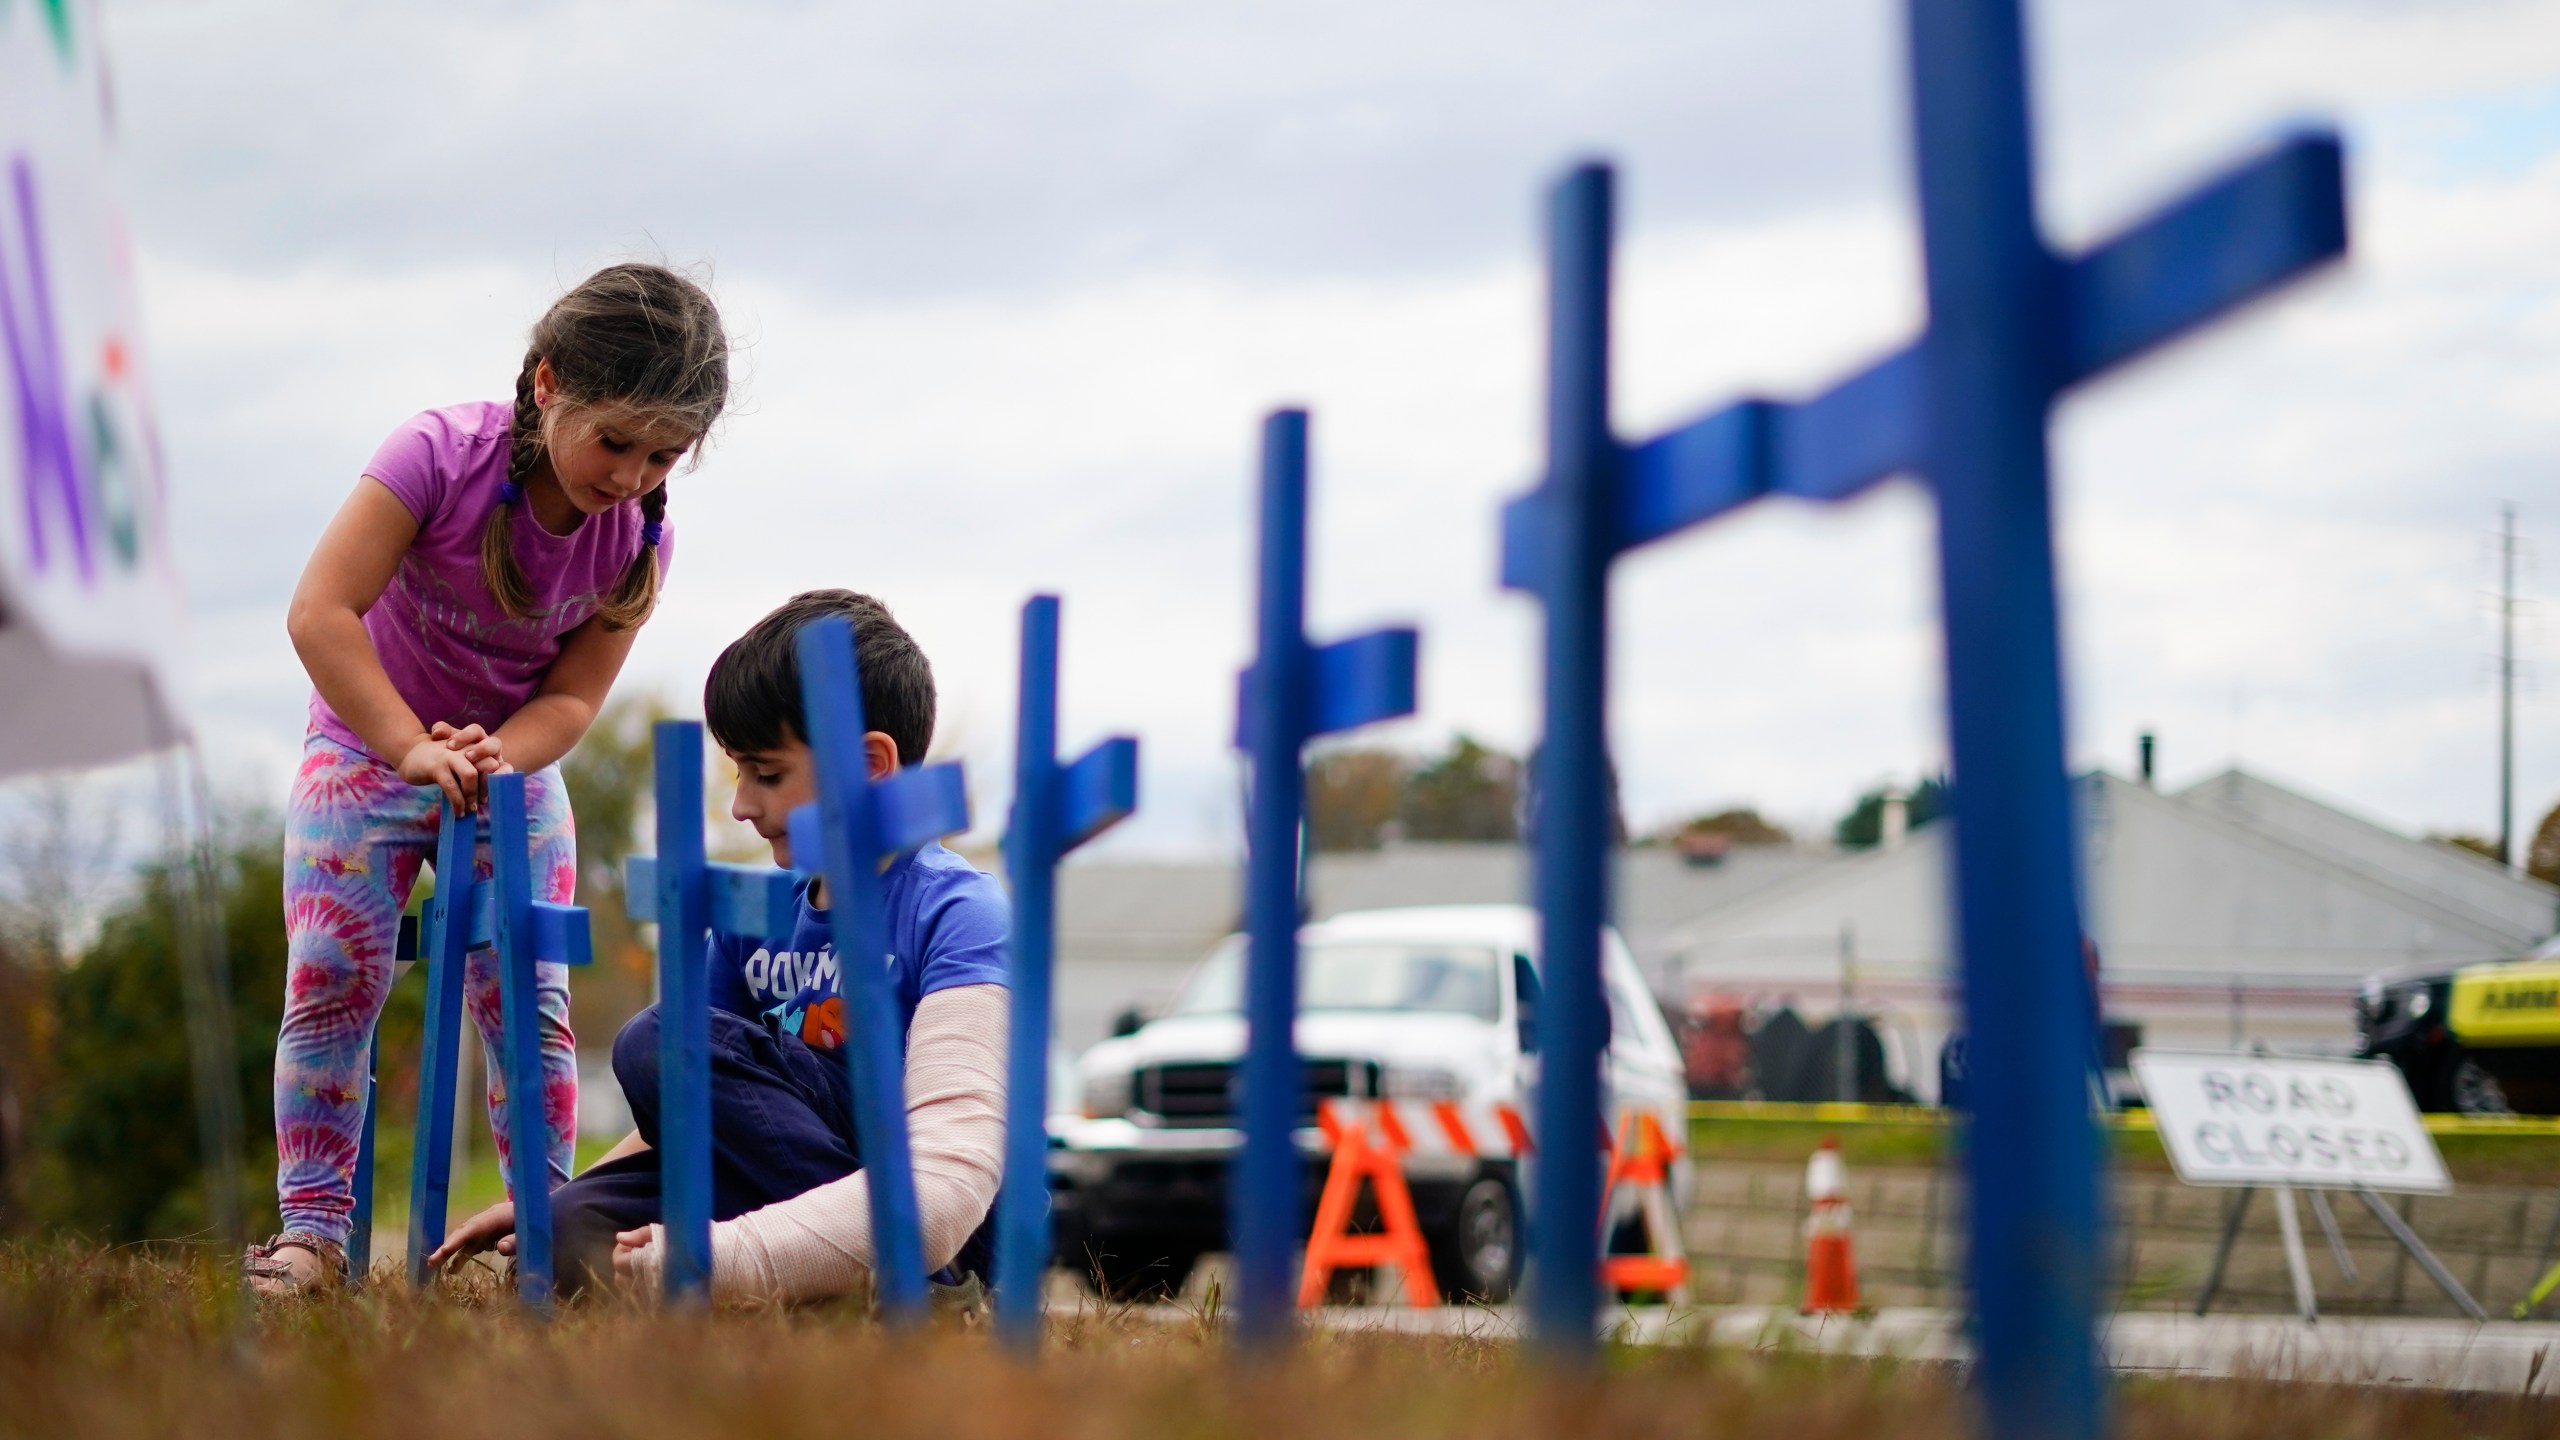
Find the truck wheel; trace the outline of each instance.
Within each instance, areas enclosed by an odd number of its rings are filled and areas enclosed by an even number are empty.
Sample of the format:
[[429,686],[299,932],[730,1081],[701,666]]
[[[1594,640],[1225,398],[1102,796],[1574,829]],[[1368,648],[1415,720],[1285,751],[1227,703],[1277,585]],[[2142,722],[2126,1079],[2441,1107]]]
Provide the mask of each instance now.
[[1522,1256],[1516,1203],[1509,1184],[1496,1176],[1481,1176],[1463,1194],[1448,1225],[1426,1235],[1435,1283],[1445,1303],[1472,1302],[1497,1303],[1510,1298],[1517,1283]]
[[1104,1299],[1120,1302],[1144,1303],[1166,1300],[1180,1293],[1199,1257],[1196,1251],[1168,1249],[1159,1243],[1116,1239],[1092,1242],[1083,1258],[1082,1272],[1087,1283]]
[[2457,1052],[2448,1059],[2446,1087],[2451,1108],[2455,1113],[2469,1115],[2510,1115],[2514,1112],[2500,1082],[2468,1055]]

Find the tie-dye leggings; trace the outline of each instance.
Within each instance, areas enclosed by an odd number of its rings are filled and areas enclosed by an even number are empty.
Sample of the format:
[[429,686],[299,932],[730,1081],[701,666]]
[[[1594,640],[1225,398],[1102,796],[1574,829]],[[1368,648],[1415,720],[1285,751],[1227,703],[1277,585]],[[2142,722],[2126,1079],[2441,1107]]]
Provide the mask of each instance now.
[[[409,786],[384,762],[312,731],[289,800],[283,861],[288,953],[285,1005],[274,1072],[279,1204],[283,1223],[343,1243],[351,1228],[352,1184],[363,1113],[366,1050],[392,980],[399,917],[437,838],[442,798],[437,788]],[[550,1172],[555,1185],[566,1179],[573,1161],[577,1092],[575,1042],[569,1023],[566,967],[548,963],[537,966]],[[535,899],[569,903],[576,883],[574,828],[566,789],[555,765],[526,777]],[[492,951],[474,950],[465,969],[464,1004],[486,1043],[488,1110],[501,1157],[506,1153],[506,1092],[501,1071],[499,974]],[[478,877],[491,875],[485,844],[475,858]]]

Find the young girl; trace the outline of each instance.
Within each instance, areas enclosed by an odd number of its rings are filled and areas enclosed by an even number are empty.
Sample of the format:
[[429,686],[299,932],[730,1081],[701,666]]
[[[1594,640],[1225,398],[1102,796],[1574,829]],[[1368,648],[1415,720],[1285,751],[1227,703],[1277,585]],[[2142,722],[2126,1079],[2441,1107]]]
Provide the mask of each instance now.
[[[289,1291],[343,1278],[369,1038],[388,991],[399,915],[436,837],[442,804],[476,812],[486,774],[524,771],[538,898],[569,902],[576,878],[572,816],[556,764],[592,723],[653,604],[671,553],[664,488],[671,469],[707,433],[727,400],[727,342],[714,304],[698,286],[659,266],[617,265],[598,272],[557,301],[533,329],[512,405],[484,401],[428,411],[402,424],[382,446],[310,558],[289,608],[288,630],[315,687],[305,755],[289,799],[284,881],[289,947],[285,1010],[274,1063],[281,1232],[245,1260],[259,1289]],[[573,1155],[577,1081],[564,967],[544,964],[538,972],[550,1172],[565,1180]],[[486,949],[468,961],[464,1002],[488,1044],[488,1108],[503,1155],[507,1133],[500,1067],[498,968]]]

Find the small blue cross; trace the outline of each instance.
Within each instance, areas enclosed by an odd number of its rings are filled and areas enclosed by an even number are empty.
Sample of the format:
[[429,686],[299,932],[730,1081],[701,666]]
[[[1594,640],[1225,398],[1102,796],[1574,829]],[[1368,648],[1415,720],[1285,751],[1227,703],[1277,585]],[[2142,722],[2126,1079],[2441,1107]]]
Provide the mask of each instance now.
[[1138,741],[1125,736],[1105,739],[1070,764],[1061,765],[1056,756],[1059,601],[1045,594],[1026,601],[1022,615],[1015,793],[1004,849],[1012,901],[1009,1046],[1004,1181],[996,1207],[995,1313],[999,1334],[1018,1350],[1035,1350],[1040,1336],[1041,1290],[1051,1248],[1047,1178],[1047,1088],[1053,986],[1055,868],[1064,855],[1130,815],[1137,806]]
[[[444,1240],[448,1207],[464,973],[470,951],[495,947],[501,986],[501,1069],[508,1101],[509,1188],[516,1200],[516,1270],[520,1294],[529,1304],[546,1305],[552,1292],[549,1138],[541,1064],[536,963],[586,966],[591,960],[589,916],[584,908],[534,900],[523,775],[508,773],[488,778],[486,821],[446,809],[440,822],[433,891],[420,928],[426,987],[419,1098],[413,1141],[407,1265],[413,1285],[428,1282],[427,1256]],[[349,1260],[370,1260],[373,1094],[370,1080],[356,1185],[359,1208]],[[484,884],[475,879],[474,850],[484,834],[491,848],[492,878]],[[378,1061],[378,1030],[371,1053]]]
[[1289,1268],[1303,1214],[1301,1162],[1295,1135],[1306,1119],[1306,1081],[1295,1050],[1304,746],[1311,738],[1414,712],[1418,635],[1410,628],[1380,630],[1318,648],[1304,635],[1307,486],[1307,414],[1291,408],[1267,416],[1261,436],[1258,659],[1240,678],[1237,745],[1249,754],[1251,778],[1248,824],[1246,1051],[1241,1072],[1243,1148],[1229,1175],[1240,1326],[1247,1341],[1265,1345],[1285,1334],[1295,1301]]
[[795,916],[795,881],[790,872],[772,867],[731,865],[708,861],[704,833],[704,749],[701,723],[666,719],[653,726],[654,799],[657,854],[625,860],[624,897],[629,918],[658,924],[659,1157],[665,1250],[663,1273],[664,1296],[673,1303],[698,1303],[707,1298],[711,1271],[712,1153],[706,950],[714,934],[763,940],[779,951],[788,941]]
[[2045,437],[2051,403],[2069,388],[2339,257],[2346,243],[2341,147],[2333,133],[2299,134],[2079,256],[2049,249],[2036,223],[2021,27],[2016,0],[1911,0],[1907,16],[1930,328],[1920,340],[1802,403],[1745,399],[1648,440],[1621,442],[1608,422],[1608,322],[1613,176],[1605,166],[1580,167],[1550,199],[1549,461],[1544,486],[1506,509],[1503,579],[1546,603],[1546,718],[1536,885],[1545,939],[1541,1169],[1534,1208],[1534,1331],[1549,1349],[1579,1354],[1594,1344],[1601,1021],[1597,933],[1609,910],[1604,702],[1607,571],[1615,556],[1770,495],[1841,501],[1900,471],[1923,474],[1937,495],[1951,748],[1960,806],[1955,907],[1972,1062],[1981,1094],[1969,1140],[1971,1268],[1987,1417],[1994,1435],[2096,1435],[2101,1422],[2092,1322],[2100,1286],[2100,1152],[2083,1078],[2091,1003],[2080,959],[2077,878],[2066,778]]
[[888,945],[882,862],[931,841],[969,828],[965,778],[958,764],[915,765],[871,781],[863,738],[867,734],[852,629],[842,616],[829,615],[808,623],[796,637],[805,713],[804,730],[815,756],[820,799],[793,812],[788,825],[796,864],[822,866],[847,1020],[844,1048],[851,1073],[857,1133],[871,1202],[875,1287],[883,1313],[892,1325],[914,1327],[926,1319],[927,1284],[904,1101],[902,1024],[884,963]]

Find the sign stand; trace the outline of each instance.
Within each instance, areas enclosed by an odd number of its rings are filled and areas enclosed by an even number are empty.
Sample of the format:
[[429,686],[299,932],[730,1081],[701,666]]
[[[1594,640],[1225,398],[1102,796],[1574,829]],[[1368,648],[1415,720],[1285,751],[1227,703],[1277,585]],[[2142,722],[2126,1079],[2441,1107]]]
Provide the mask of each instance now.
[[2526,1297],[2513,1308],[2512,1319],[2523,1320],[2556,1289],[2560,1289],[2560,1264],[2553,1264],[2555,1252],[2560,1252],[2560,1213],[2555,1213],[2552,1225],[2541,1248],[2538,1264],[2544,1267],[2543,1275]]
[[2351,1282],[2357,1282],[2361,1277],[2346,1246],[2334,1214],[2327,1200],[2325,1191],[2314,1188],[2305,1192],[2315,1217],[2319,1220],[2334,1261],[2344,1278]]
[[2486,1322],[2488,1315],[2388,1205],[2368,1186],[2360,1184],[2355,1187],[2358,1196],[2429,1277],[2461,1309],[2475,1321]]

